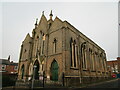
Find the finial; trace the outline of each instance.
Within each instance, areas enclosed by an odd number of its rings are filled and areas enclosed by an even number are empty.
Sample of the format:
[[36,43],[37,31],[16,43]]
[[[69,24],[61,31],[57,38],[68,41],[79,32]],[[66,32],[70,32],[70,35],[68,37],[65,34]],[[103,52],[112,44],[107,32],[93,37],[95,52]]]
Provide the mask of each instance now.
[[44,11],[43,10],[42,15],[44,15]]
[[53,17],[52,11],[51,9],[50,16],[49,14],[51,21],[52,19],[52,15]]
[[49,16],[53,16],[52,11],[52,9]]
[[35,28],[36,27],[37,27],[38,18],[36,18]]

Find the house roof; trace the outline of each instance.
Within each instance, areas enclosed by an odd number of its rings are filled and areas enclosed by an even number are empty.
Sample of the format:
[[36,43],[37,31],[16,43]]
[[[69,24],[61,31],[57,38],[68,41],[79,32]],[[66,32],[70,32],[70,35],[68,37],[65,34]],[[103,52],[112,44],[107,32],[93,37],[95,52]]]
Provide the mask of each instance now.
[[0,59],[0,64],[5,65],[11,65],[18,66],[18,63],[14,63],[12,60],[11,62],[7,59]]
[[107,61],[107,65],[112,65],[115,64],[113,65],[118,64],[118,61],[117,60],[113,60],[111,61]]

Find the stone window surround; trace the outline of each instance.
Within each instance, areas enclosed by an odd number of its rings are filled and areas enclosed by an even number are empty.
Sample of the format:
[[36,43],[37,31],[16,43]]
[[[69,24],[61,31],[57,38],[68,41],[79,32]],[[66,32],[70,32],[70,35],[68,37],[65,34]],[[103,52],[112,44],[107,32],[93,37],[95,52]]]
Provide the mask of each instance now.
[[82,67],[85,72],[87,69],[87,64],[86,60],[87,56],[86,57],[87,53],[86,42],[83,42],[81,45],[81,49],[82,61]]
[[71,57],[71,67],[69,68],[74,69],[76,69],[77,71],[78,67],[78,62],[77,64],[78,60],[78,46],[76,44],[76,40],[73,40],[71,37],[70,43],[70,47],[71,51],[70,49]]
[[53,41],[53,53],[55,54],[57,50],[56,51],[57,47],[57,43],[58,41],[56,37],[55,37]]

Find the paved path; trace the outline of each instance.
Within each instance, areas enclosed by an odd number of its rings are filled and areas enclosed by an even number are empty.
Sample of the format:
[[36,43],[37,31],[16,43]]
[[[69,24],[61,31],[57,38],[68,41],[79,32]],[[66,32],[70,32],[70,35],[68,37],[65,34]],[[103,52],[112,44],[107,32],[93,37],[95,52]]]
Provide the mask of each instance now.
[[103,82],[96,84],[90,85],[86,87],[83,88],[120,88],[120,79],[114,79],[116,80],[112,80],[104,82]]
[[[85,87],[77,87],[77,89],[84,88],[120,88],[120,79],[113,79],[115,80],[111,80],[103,82],[92,84]],[[18,90],[20,89],[18,88],[22,88],[19,90],[27,89],[27,88],[20,87],[16,88],[18,87],[7,87],[9,88],[5,87],[7,88],[3,88],[3,90],[10,90],[8,89],[13,90]],[[68,90],[71,88],[60,87],[56,88],[58,87],[55,88],[60,89],[62,88],[64,90]],[[42,89],[42,87],[40,88],[35,88],[38,89]],[[56,89],[54,88],[50,87],[52,88],[50,89]],[[49,90],[49,89],[45,87],[45,88]],[[73,88],[76,89],[76,87]]]

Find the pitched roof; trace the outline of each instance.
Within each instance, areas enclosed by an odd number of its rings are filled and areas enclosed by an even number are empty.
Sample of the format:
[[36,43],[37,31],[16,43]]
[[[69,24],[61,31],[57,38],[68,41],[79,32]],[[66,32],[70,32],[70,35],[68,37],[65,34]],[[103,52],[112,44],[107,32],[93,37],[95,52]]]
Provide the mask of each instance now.
[[45,16],[43,15],[42,14],[40,21],[39,22],[39,26],[42,21],[47,22],[47,20]]
[[0,63],[3,64],[9,65],[10,63],[11,62],[6,59],[0,59]]
[[0,64],[7,65],[11,65],[18,66],[18,63],[14,63],[13,61],[11,62],[7,59],[0,59]]
[[90,41],[102,50],[104,51],[104,49],[102,48],[92,40],[86,36],[86,35],[81,32],[79,32],[81,31],[77,29],[67,21],[65,19],[64,23],[65,25],[69,27],[69,26],[76,30],[77,31],[84,36]]

